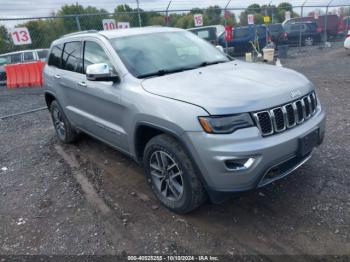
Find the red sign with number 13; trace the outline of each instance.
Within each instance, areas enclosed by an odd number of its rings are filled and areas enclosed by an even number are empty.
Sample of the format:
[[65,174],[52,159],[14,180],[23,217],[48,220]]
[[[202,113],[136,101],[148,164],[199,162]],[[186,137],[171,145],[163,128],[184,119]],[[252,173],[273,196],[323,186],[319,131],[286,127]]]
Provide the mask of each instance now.
[[28,29],[25,27],[21,27],[23,28],[15,28],[10,31],[10,33],[12,37],[13,43],[16,45],[21,45],[30,44],[32,43],[30,35]]

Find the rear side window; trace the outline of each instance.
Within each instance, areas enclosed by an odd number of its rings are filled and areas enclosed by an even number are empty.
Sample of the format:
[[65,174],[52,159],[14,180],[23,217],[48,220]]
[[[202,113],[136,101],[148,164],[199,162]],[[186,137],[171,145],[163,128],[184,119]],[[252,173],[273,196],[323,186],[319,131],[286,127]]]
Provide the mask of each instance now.
[[291,31],[298,31],[306,29],[304,28],[306,27],[302,24],[298,24],[296,25],[292,25],[291,27]]
[[261,37],[261,36],[265,37],[266,33],[266,28],[264,27],[257,27],[257,30],[256,30],[259,36]]
[[280,25],[270,25],[269,28],[270,32],[275,33],[279,32],[283,30],[283,27]]
[[46,59],[48,54],[48,50],[39,50],[41,51],[37,51],[37,52],[39,59]]
[[249,36],[249,32],[248,28],[241,28],[239,29],[235,29],[234,33],[234,37],[237,38],[244,38]]
[[53,47],[49,56],[48,65],[53,66],[59,68],[61,68],[61,64],[62,50],[62,45],[58,45]]
[[62,69],[69,71],[81,73],[81,46],[81,42],[69,42],[65,44],[63,53],[62,58]]
[[197,33],[199,37],[205,39],[209,39],[210,35],[209,36],[209,31],[205,30],[201,30],[203,31],[198,31]]
[[0,66],[5,65],[8,63],[8,56],[0,56]]
[[15,63],[20,63],[21,61],[21,53],[16,53],[18,54],[14,54],[10,55],[10,59],[12,64]]
[[24,52],[23,55],[23,61],[30,61],[34,60],[34,56],[33,52]]

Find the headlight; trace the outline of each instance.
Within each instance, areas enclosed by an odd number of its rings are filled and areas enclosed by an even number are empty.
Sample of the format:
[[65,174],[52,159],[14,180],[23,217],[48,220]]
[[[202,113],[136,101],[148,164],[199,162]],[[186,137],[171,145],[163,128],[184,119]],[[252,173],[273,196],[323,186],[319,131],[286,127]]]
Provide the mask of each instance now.
[[249,114],[247,113],[244,113],[240,114],[225,116],[217,116],[199,117],[199,121],[204,130],[208,133],[217,134],[225,134],[232,133],[238,129],[254,126],[253,122]]

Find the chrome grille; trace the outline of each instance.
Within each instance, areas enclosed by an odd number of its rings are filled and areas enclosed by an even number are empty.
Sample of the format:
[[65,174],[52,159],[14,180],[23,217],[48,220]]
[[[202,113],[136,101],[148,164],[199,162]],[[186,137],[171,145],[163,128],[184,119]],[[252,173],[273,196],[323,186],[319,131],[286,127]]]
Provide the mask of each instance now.
[[260,131],[263,136],[266,136],[282,132],[297,125],[302,123],[306,120],[310,118],[316,111],[317,103],[317,99],[314,91],[298,100],[284,105],[267,110],[257,112],[253,114],[255,120]]

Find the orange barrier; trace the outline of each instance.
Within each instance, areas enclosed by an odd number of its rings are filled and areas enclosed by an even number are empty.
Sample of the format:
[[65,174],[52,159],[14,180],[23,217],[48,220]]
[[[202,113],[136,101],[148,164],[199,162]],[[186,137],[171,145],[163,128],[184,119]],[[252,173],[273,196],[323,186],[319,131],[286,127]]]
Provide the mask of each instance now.
[[22,64],[16,64],[6,65],[5,67],[7,78],[7,87],[10,88],[24,87],[37,86],[43,86],[43,70],[45,62],[39,61],[35,62]]

